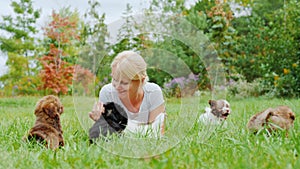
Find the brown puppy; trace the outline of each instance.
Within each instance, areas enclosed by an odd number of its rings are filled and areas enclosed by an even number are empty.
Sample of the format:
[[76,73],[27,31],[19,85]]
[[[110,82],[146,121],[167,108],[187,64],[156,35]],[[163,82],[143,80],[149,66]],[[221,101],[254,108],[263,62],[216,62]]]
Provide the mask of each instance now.
[[30,130],[28,135],[23,138],[23,139],[31,141],[35,141],[43,143],[44,142],[46,147],[53,149],[55,149],[59,147],[60,146],[64,146],[63,133],[60,121],[60,116],[63,112],[63,106],[58,97],[57,97],[53,95],[49,95],[42,98],[42,99],[37,102],[34,114],[35,114],[36,118],[35,124],[34,125]]
[[277,130],[289,130],[293,125],[295,118],[295,113],[287,106],[279,106],[275,108],[269,108],[263,111],[252,116],[247,124],[247,128],[251,131],[255,133],[264,128],[266,128],[269,132],[270,133]]

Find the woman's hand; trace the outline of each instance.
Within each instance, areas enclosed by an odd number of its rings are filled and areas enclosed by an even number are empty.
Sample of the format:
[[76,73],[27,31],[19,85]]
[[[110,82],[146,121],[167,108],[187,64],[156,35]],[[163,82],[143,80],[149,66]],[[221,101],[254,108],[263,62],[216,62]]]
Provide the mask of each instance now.
[[97,121],[101,116],[101,115],[104,111],[105,110],[103,106],[103,103],[99,102],[96,102],[93,107],[92,111],[90,113],[89,111],[89,116],[92,120]]

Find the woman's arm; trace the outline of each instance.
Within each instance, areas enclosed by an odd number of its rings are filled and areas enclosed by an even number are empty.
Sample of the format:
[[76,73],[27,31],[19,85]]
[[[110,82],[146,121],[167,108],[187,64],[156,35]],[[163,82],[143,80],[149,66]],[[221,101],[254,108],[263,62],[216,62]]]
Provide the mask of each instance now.
[[149,97],[146,97],[150,100],[149,101],[150,110],[148,118],[148,122],[152,127],[157,129],[159,128],[161,132],[161,134],[162,136],[164,131],[165,113],[165,103],[162,91],[160,87],[156,84],[152,83],[148,83],[148,85],[146,89],[149,93]]
[[161,113],[165,113],[165,106],[166,105],[162,104],[150,112],[149,117],[148,123],[149,121],[149,123],[153,123],[156,117]]
[[164,135],[165,127],[165,114],[166,116],[165,111],[165,105],[163,104],[157,107],[157,108],[150,112],[149,117],[149,121],[150,125],[154,123],[155,121],[156,120],[162,120],[159,118],[160,119],[155,119],[162,113],[163,113],[163,120],[160,124],[158,121],[158,125],[160,125],[157,127],[160,127],[160,131],[161,135]]

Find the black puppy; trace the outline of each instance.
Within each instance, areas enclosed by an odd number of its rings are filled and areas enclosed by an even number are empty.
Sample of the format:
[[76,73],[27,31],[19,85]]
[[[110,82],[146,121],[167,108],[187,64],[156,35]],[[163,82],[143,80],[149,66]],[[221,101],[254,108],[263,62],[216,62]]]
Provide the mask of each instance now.
[[105,109],[101,116],[94,124],[89,130],[89,137],[90,143],[92,143],[97,139],[101,137],[105,137],[114,133],[120,134],[126,127],[127,126],[128,118],[126,113],[124,109],[119,105],[115,103],[111,102],[110,102],[103,105]]

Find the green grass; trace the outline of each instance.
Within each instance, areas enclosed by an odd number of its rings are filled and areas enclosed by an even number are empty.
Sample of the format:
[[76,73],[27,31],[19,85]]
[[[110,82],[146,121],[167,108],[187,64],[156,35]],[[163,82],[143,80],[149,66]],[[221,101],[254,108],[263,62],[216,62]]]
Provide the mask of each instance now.
[[[283,99],[252,98],[244,99],[229,99],[232,109],[232,113],[228,119],[228,124],[227,128],[221,127],[209,130],[194,122],[198,115],[204,111],[204,107],[208,105],[207,98],[169,99],[167,101],[167,126],[166,137],[159,140],[143,138],[132,138],[128,137],[114,138],[110,141],[106,142],[99,142],[100,146],[96,145],[89,145],[88,139],[87,130],[93,123],[88,118],[87,112],[91,109],[95,98],[81,98],[63,97],[61,99],[65,107],[65,111],[61,118],[62,125],[64,132],[65,146],[61,149],[54,151],[45,148],[39,145],[34,145],[21,141],[22,138],[34,123],[35,117],[33,113],[35,105],[39,98],[37,97],[17,97],[15,98],[0,98],[0,117],[1,123],[0,138],[0,168],[134,168],[221,168],[256,168],[300,168],[299,151],[300,153],[300,135],[299,120],[300,100],[294,99],[287,100]],[[295,126],[287,138],[282,134],[277,136],[269,137],[265,135],[254,136],[246,130],[245,126],[251,115],[266,108],[284,104],[290,106],[296,114]]]

